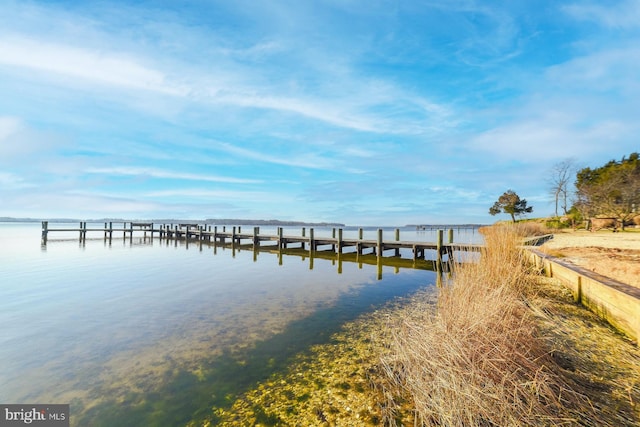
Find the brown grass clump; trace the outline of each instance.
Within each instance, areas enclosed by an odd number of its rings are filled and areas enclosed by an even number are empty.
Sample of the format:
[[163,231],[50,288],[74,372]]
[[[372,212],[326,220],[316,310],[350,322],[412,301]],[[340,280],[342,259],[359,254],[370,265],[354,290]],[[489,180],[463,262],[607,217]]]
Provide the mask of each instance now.
[[[526,265],[522,251],[518,249],[523,231],[518,227],[502,226],[484,230],[486,247],[478,264],[455,266],[454,282],[441,290],[435,312],[428,310],[414,313],[392,328],[393,340],[389,354],[383,361],[387,374],[399,391],[397,396],[409,396],[416,413],[416,425],[449,426],[498,426],[515,425],[542,426],[571,424],[576,421],[570,417],[568,407],[575,406],[580,400],[577,394],[571,391],[556,373],[553,359],[549,355],[544,342],[537,333],[528,301],[533,298],[530,288],[532,277]],[[388,417],[389,424],[394,424],[393,417]]]

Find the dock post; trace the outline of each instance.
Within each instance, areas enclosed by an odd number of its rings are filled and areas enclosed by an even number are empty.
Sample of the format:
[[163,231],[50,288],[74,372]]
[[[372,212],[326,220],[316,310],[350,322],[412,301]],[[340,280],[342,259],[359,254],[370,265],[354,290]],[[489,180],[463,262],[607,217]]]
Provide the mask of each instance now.
[[134,242],[133,241],[133,222],[131,222],[130,225],[130,243]]
[[377,255],[378,257],[382,257],[383,253],[383,231],[382,229],[378,229],[377,234]]
[[113,223],[111,222],[109,222],[109,240],[110,244],[112,240],[113,227]]
[[108,240],[107,239],[107,222],[105,222],[104,225],[104,241]]
[[284,247],[283,234],[283,229],[282,227],[278,227],[277,232],[278,230],[278,249],[280,250]]
[[255,226],[254,225],[253,236],[253,247],[254,251],[256,251],[260,244],[258,235],[259,233],[259,227]]
[[232,236],[231,234],[232,242],[232,246],[234,249],[236,242],[236,228],[234,225],[232,228]]
[[451,244],[453,243],[454,239],[454,235],[453,231],[454,231],[451,227],[448,231],[448,243]]
[[310,248],[309,246],[310,254],[311,258],[313,258],[312,253],[316,248],[315,249],[314,234],[314,230],[315,229],[311,228],[309,230],[309,242]]
[[[337,252],[338,254],[342,254],[342,249],[343,241],[342,243],[343,237],[343,232],[342,228],[339,228],[338,230],[337,245]],[[339,265],[341,265],[341,261],[339,259]]]
[[359,228],[358,233],[358,239],[361,240],[363,239],[363,228]]
[[[336,239],[336,227],[332,228],[332,239]],[[336,245],[334,244],[332,244],[332,251],[336,252]]]
[[[306,228],[304,227],[302,227],[302,237],[306,237]],[[301,243],[301,249],[304,250],[305,248],[305,243],[303,240]]]
[[48,221],[42,221],[42,244],[45,245],[47,244],[48,234]]
[[[400,229],[396,228],[395,231],[395,241],[398,242],[400,241]],[[395,256],[398,257],[400,256],[400,248],[396,248],[395,251]]]
[[436,249],[437,255],[437,263],[440,264],[442,263],[443,242],[444,238],[444,230],[438,230],[437,233],[437,245]]

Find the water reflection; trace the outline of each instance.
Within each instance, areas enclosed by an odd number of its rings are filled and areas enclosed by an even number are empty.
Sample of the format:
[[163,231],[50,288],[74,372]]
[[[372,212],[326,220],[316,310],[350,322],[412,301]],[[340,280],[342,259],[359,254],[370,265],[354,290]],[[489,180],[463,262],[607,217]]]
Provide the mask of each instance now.
[[[444,255],[439,263],[436,251],[426,251],[423,257],[415,258],[411,250],[406,248],[396,249],[394,255],[376,254],[375,251],[369,255],[358,252],[353,248],[346,251],[336,252],[334,248],[326,250],[316,250],[306,249],[304,244],[297,248],[283,248],[278,245],[261,245],[213,242],[203,240],[171,239],[150,236],[142,236],[130,236],[120,239],[123,245],[136,246],[154,246],[154,242],[164,246],[182,247],[187,250],[196,247],[200,252],[211,249],[216,256],[219,250],[231,252],[231,257],[235,258],[237,252],[252,252],[254,262],[258,261],[259,254],[264,253],[276,255],[280,266],[284,265],[284,258],[288,256],[301,258],[303,261],[308,260],[309,269],[313,270],[315,259],[329,260],[337,268],[337,273],[341,275],[343,268],[343,263],[356,263],[361,270],[364,265],[377,266],[378,280],[382,279],[383,267],[392,267],[396,274],[402,269],[417,269],[449,273],[451,261],[462,262],[475,262],[478,258],[477,251],[471,249],[471,243],[469,250],[462,249]],[[113,239],[104,237],[104,239],[92,239],[96,241],[103,241],[105,247],[112,247]],[[80,239],[80,248],[84,247],[87,239]],[[47,247],[45,243],[41,247],[43,251],[47,251]],[[53,240],[53,242],[65,240]]]
[[284,367],[295,354],[306,351],[310,345],[323,342],[345,322],[392,299],[435,284],[436,274],[428,269],[391,264],[397,260],[365,255],[299,251],[295,249],[275,250],[263,246],[260,250],[136,236],[124,239],[87,239],[80,243],[72,235],[50,240],[46,248],[38,247],[39,224],[8,229],[0,224],[0,353],[0,401],[12,403],[37,402],[72,404],[72,425],[176,425],[214,406],[226,406],[232,397]]

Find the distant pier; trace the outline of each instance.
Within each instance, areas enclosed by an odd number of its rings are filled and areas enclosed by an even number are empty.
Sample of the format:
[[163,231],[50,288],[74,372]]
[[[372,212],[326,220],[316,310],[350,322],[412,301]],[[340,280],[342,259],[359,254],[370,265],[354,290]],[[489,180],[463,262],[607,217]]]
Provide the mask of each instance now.
[[192,241],[219,244],[246,249],[252,248],[256,251],[262,247],[270,249],[284,250],[290,248],[295,248],[312,252],[322,251],[343,254],[346,249],[354,249],[346,253],[373,255],[377,257],[402,257],[402,249],[410,250],[412,260],[425,259],[426,252],[432,252],[436,261],[441,262],[444,256],[452,257],[454,252],[479,252],[482,246],[477,244],[454,244],[453,239],[453,229],[449,228],[445,242],[445,230],[437,230],[435,242],[404,241],[400,239],[400,229],[395,229],[393,240],[385,240],[382,229],[377,230],[376,239],[363,239],[363,228],[358,229],[358,238],[344,238],[342,228],[333,228],[331,237],[316,236],[313,228],[302,227],[299,235],[285,235],[282,227],[278,228],[276,234],[260,234],[260,227],[252,227],[251,232],[244,232],[240,226],[234,227],[204,225],[192,223],[170,224],[158,224],[142,222],[129,222],[121,223],[105,222],[103,227],[87,227],[87,222],[80,222],[77,228],[62,228],[50,227],[48,221],[42,221],[42,244],[46,246],[50,233],[68,232],[77,233],[81,242],[87,239],[87,234],[101,234],[106,242],[121,235],[123,239],[133,239],[134,234],[152,238],[157,235],[159,239]]

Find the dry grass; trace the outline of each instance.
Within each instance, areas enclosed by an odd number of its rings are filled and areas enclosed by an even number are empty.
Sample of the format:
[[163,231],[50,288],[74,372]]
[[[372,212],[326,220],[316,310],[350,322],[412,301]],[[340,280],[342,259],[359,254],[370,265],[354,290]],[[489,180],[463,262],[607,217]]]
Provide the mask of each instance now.
[[[484,229],[486,248],[478,264],[455,267],[454,282],[441,290],[436,310],[417,311],[391,327],[393,340],[389,355],[382,360],[388,375],[397,391],[396,400],[408,395],[416,413],[416,425],[443,426],[503,426],[510,425],[535,426],[568,425],[577,422],[572,414],[586,411],[586,417],[595,418],[587,401],[571,390],[558,374],[558,367],[536,329],[530,304],[535,299],[530,286],[533,277],[518,246],[523,234],[529,234],[520,225]],[[394,425],[394,416],[387,416],[387,423]]]
[[478,229],[483,234],[493,235],[497,232],[502,233],[506,233],[504,237],[511,237],[515,236],[520,237],[531,237],[544,235],[550,233],[550,230],[543,224],[538,222],[526,221],[527,222],[507,223],[499,223],[496,225],[481,227]]

